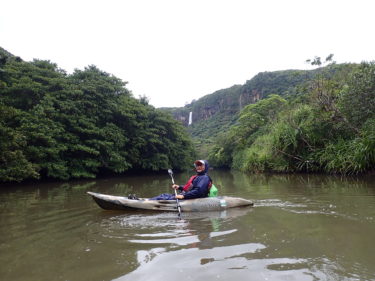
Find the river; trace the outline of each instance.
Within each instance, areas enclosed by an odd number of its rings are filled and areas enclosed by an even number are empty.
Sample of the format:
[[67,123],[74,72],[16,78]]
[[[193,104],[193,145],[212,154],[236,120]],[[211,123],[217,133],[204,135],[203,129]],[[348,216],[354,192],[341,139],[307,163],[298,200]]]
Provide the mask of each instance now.
[[[299,280],[375,280],[375,176],[343,177],[316,175],[255,175],[226,171],[214,170],[210,173],[221,195],[238,196],[254,201],[254,207],[237,208],[219,212],[197,213],[183,213],[181,219],[174,213],[135,211],[107,211],[100,209],[86,192],[91,191],[116,195],[135,193],[141,197],[148,197],[170,191],[171,181],[167,173],[159,175],[132,176],[52,183],[39,183],[0,186],[0,280],[23,280],[116,280],[120,281],[131,280],[180,280]],[[175,174],[175,181],[182,184],[188,177],[187,173]]]

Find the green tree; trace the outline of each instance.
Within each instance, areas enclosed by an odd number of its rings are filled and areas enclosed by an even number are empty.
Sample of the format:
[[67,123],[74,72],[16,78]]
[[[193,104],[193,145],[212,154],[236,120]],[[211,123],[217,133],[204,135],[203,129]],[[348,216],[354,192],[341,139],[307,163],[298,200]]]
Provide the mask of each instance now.
[[[218,138],[218,144],[212,148],[209,154],[209,160],[214,164],[222,167],[241,166],[238,162],[242,162],[243,159],[242,150],[251,145],[257,137],[259,135],[264,133],[267,129],[267,125],[272,122],[276,121],[279,112],[283,109],[286,104],[286,100],[277,95],[270,95],[268,98],[261,100],[254,104],[247,105],[241,112],[238,119],[238,123],[230,129],[228,133]],[[233,164],[233,156],[237,154],[236,160]]]
[[59,86],[59,80],[65,76],[65,72],[59,69],[56,64],[54,64],[48,61],[35,60],[30,63],[19,60],[15,58],[8,58],[6,63],[3,69],[4,73],[2,79],[5,86],[1,90],[1,98],[6,104],[25,111],[31,110],[34,106],[38,104],[47,93],[55,91]]
[[350,78],[346,87],[342,90],[339,103],[339,107],[345,116],[354,127],[359,129],[365,124],[366,120],[375,118],[375,65],[374,61],[369,63],[362,63],[357,71],[354,72]]
[[278,114],[283,108],[286,104],[286,100],[279,96],[271,94],[268,98],[261,100],[254,104],[251,104],[245,107],[241,112],[238,121],[238,126],[234,127],[235,132],[233,134],[237,136],[238,142],[241,145],[252,144],[250,143],[254,140],[251,136],[253,135],[260,129],[266,125],[271,122],[275,122]]
[[0,103],[0,181],[21,181],[26,178],[38,178],[38,173],[36,172],[36,168],[25,156],[23,151],[24,151],[26,144],[25,136],[17,130],[19,120],[23,113],[13,108],[5,106]]

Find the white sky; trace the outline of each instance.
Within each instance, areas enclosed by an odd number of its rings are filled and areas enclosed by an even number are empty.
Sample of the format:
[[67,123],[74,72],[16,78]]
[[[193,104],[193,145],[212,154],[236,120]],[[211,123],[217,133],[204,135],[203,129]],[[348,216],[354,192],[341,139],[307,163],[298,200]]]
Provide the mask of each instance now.
[[337,63],[369,61],[375,60],[375,1],[371,0],[234,0],[101,0],[0,0],[0,46],[27,61],[34,58],[50,60],[69,73],[76,68],[81,69],[91,64],[128,82],[127,86],[135,97],[146,95],[153,106],[180,106],[220,89],[229,87],[235,84],[243,84],[259,72],[292,69],[309,69],[306,60],[315,56],[325,57],[332,52]]

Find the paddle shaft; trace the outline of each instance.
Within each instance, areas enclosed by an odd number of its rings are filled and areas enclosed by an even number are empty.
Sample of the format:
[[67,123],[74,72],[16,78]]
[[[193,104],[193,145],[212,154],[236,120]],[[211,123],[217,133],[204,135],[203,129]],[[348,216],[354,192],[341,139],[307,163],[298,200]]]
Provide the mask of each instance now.
[[[179,203],[179,201],[177,197],[177,192],[175,188],[174,189],[176,200],[177,206],[179,214],[180,219],[181,217],[181,207]],[[171,169],[169,169],[168,172],[171,177],[172,181],[173,186],[175,183],[173,176],[173,173]]]

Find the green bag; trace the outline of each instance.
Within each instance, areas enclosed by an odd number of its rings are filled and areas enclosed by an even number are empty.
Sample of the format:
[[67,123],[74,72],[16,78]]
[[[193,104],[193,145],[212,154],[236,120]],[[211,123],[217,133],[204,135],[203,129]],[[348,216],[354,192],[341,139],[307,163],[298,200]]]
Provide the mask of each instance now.
[[218,190],[214,184],[213,183],[209,191],[209,195],[207,196],[212,197],[216,197],[218,194]]

